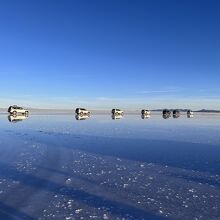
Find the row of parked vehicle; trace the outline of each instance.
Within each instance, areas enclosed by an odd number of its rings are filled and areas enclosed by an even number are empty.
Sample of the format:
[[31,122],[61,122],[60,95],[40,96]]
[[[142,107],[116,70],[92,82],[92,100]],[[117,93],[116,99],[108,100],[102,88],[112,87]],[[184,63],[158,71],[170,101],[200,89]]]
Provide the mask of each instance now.
[[[75,112],[76,114],[81,116],[85,115],[89,115],[92,113],[90,111],[84,108],[76,108]],[[115,115],[124,115],[124,112],[122,110],[118,109],[112,109],[111,113]]]
[[[9,117],[9,121],[17,121],[26,119],[29,115],[29,111],[28,110],[18,106],[14,105],[8,108]],[[84,120],[90,117],[91,113],[90,111],[84,108],[76,108],[75,111],[76,115],[75,116],[77,120]],[[174,119],[180,117],[180,111],[177,109],[173,110],[165,109],[162,112],[163,118],[166,119],[171,117],[172,114]],[[124,113],[125,112],[119,109],[112,109],[111,114],[112,112],[112,119],[120,119],[123,117]],[[141,115],[142,119],[150,118],[151,114],[151,111],[146,109],[142,109],[141,111]],[[188,110],[187,113],[187,117],[189,118],[193,117],[193,112],[190,110]]]
[[[173,116],[178,117],[180,116],[180,110],[176,109],[171,111],[172,110],[164,109],[162,113],[164,115],[171,116],[173,113]],[[91,113],[91,112],[84,108],[77,108],[75,111],[76,114],[81,116],[86,115],[90,115]],[[122,116],[124,115],[124,111],[123,111],[119,109],[112,109],[111,113],[114,115],[122,115]],[[151,111],[150,110],[142,109],[141,112],[142,115],[150,115],[151,113]],[[189,110],[187,111],[187,115],[193,115],[193,111]]]
[[[165,119],[170,118],[173,113],[173,118],[177,118],[180,117],[180,111],[177,109],[173,110],[173,111],[166,109],[164,109],[163,112],[163,118]],[[189,118],[193,117],[193,111],[189,110],[187,110],[187,117]]]

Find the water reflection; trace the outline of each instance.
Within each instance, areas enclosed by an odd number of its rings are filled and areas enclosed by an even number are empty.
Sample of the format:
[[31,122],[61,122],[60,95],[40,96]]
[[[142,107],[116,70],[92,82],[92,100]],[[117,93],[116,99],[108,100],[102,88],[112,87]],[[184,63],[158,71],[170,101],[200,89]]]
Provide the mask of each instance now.
[[16,122],[20,122],[27,119],[28,117],[28,115],[9,115],[8,118],[9,122],[16,123]]
[[90,114],[83,114],[85,115],[76,114],[75,116],[76,120],[86,120],[86,119],[90,118]]
[[122,119],[123,117],[122,113],[121,115],[113,114],[112,115],[112,119],[115,120]]
[[165,119],[167,119],[171,117],[171,114],[164,114],[161,116]]
[[187,118],[193,118],[195,116],[192,114],[187,114]]
[[175,119],[180,117],[180,114],[173,114],[173,118]]
[[142,114],[141,117],[143,119],[148,119],[152,116],[149,114]]
[[[124,115],[125,120],[121,120],[117,123],[113,122],[109,115],[93,115],[92,120],[84,123],[72,123],[73,115],[40,116],[32,115],[28,123],[22,123],[17,126],[10,126],[5,117],[0,115],[0,183],[1,187],[0,200],[0,219],[74,219],[105,219],[124,219],[128,220],[139,219],[218,219],[220,211],[220,167],[219,156],[220,150],[219,145],[220,141],[219,132],[220,117],[205,114],[201,116],[197,114],[195,120],[187,120],[186,116],[176,120],[164,121],[161,117],[161,113],[152,113],[153,117],[146,124],[140,119],[140,115]],[[122,119],[121,115],[113,116],[114,119]],[[10,213],[9,217],[2,216],[6,212]],[[76,118],[83,118],[78,115]]]

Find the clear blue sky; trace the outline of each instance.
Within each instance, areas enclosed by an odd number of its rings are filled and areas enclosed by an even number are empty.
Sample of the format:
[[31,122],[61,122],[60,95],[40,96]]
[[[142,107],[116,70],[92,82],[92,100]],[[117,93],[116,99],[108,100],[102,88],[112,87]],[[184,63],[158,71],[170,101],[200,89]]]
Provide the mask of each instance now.
[[216,0],[175,0],[65,0],[12,0],[0,2],[0,107],[16,104],[31,107],[54,108],[69,108],[80,106],[91,108],[110,108],[114,106],[122,108],[138,109],[143,107],[150,108],[199,108],[220,109],[220,1]]

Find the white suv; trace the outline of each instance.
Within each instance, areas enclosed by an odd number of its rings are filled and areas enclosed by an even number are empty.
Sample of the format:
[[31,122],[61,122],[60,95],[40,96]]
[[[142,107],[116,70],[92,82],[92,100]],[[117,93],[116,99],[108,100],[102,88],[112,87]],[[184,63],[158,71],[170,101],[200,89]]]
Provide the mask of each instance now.
[[187,110],[187,114],[189,115],[193,115],[193,111],[191,110]]
[[193,111],[189,110],[187,112],[187,118],[193,118],[194,116],[194,115]]
[[29,112],[29,111],[21,107],[19,107],[15,105],[14,106],[10,106],[8,109],[8,113],[9,113],[16,116],[18,114],[20,114],[28,116]]
[[86,115],[90,115],[90,111],[89,111],[84,108],[76,108],[75,113],[81,116]]
[[150,115],[151,113],[151,111],[149,110],[143,109],[141,112],[142,115]]
[[118,109],[112,109],[112,114],[115,115],[124,115],[124,112],[122,110]]

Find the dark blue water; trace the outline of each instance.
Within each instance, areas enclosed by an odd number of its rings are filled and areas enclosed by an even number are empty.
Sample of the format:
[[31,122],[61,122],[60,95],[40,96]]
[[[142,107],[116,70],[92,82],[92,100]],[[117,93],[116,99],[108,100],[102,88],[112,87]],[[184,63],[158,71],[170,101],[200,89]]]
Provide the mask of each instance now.
[[32,115],[28,118],[8,119],[7,115],[0,115],[0,217],[10,219],[147,219],[216,219],[220,217],[220,114],[197,114],[192,118],[188,118],[183,114],[178,118],[163,119],[160,114],[154,113],[149,119],[143,119],[138,115],[126,115],[122,118],[113,120],[111,115],[94,115],[84,120],[76,120],[75,115]]

